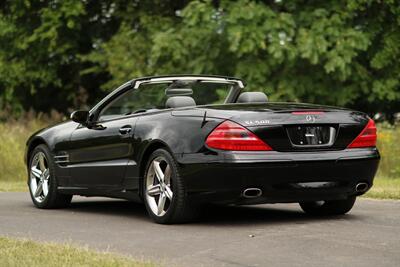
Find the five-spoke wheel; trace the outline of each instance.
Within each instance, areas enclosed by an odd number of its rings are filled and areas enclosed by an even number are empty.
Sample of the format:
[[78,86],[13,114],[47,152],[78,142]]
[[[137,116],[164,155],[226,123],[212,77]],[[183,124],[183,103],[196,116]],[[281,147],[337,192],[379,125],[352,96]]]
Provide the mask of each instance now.
[[45,154],[43,152],[39,152],[34,155],[31,165],[30,170],[30,189],[33,196],[37,202],[43,202],[46,198],[48,194],[49,190],[49,180],[50,174],[48,165]]
[[173,192],[171,188],[171,168],[167,161],[164,157],[160,156],[154,159],[153,159],[149,167],[146,178],[146,196],[147,202],[153,213],[158,216],[164,216],[168,209],[171,205],[173,198]]
[[147,162],[143,183],[143,189],[142,193],[146,208],[150,216],[155,222],[164,224],[184,222],[192,219],[197,212],[194,205],[189,201],[183,179],[180,177],[180,171],[174,158],[166,149],[156,149],[150,156]]
[[39,208],[47,208],[66,207],[71,201],[72,195],[60,194],[57,189],[58,183],[55,174],[55,167],[49,149],[44,145],[38,145],[32,152],[30,158],[28,172],[28,183],[31,197],[35,206]]

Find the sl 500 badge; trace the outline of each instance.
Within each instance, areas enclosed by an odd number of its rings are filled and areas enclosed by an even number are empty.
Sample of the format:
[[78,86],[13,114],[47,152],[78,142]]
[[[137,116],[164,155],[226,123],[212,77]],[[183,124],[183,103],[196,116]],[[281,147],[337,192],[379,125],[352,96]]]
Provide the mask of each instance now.
[[250,125],[259,125],[268,124],[271,122],[268,120],[248,120],[250,121],[245,121],[245,124]]

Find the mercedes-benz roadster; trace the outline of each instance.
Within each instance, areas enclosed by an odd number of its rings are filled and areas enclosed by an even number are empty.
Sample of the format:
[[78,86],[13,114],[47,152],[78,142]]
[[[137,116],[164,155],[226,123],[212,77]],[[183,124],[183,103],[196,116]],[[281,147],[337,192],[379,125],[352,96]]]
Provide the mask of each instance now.
[[30,194],[34,205],[40,208],[64,207],[70,203],[73,195],[114,197],[144,202],[149,215],[156,223],[175,223],[191,219],[200,205],[206,203],[233,204],[237,205],[288,202],[297,202],[306,213],[321,215],[335,215],[347,213],[352,207],[357,197],[371,188],[380,158],[376,145],[376,128],[373,120],[361,112],[335,107],[307,104],[270,102],[263,92],[246,92],[244,82],[236,78],[215,76],[178,75],[140,78],[129,81],[112,92],[89,111],[76,111],[71,114],[71,120],[42,130],[31,136],[27,142],[26,157]]

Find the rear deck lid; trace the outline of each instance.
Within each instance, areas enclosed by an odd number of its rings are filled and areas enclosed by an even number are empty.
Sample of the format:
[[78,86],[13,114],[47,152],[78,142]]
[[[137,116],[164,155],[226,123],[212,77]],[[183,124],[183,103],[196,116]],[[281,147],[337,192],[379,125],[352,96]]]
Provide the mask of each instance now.
[[363,130],[369,119],[367,115],[363,113],[343,108],[308,104],[290,103],[284,103],[268,102],[270,103],[250,104],[233,104],[200,106],[185,110],[173,111],[172,115],[177,116],[190,116],[225,119],[233,121],[245,127],[254,133],[262,140],[277,151],[303,151],[326,150],[338,150],[345,149],[357,136]]

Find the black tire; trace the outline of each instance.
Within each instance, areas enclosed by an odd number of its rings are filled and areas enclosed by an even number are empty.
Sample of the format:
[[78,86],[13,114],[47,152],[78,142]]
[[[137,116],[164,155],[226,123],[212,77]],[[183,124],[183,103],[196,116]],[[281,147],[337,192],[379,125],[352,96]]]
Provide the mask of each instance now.
[[[39,145],[32,151],[31,156],[29,160],[28,177],[28,183],[30,195],[33,203],[37,208],[45,209],[60,208],[66,207],[70,204],[72,199],[72,195],[62,194],[57,191],[58,182],[55,174],[55,170],[54,161],[48,148],[46,145]],[[34,157],[40,152],[44,154],[46,159],[49,171],[48,186],[48,194],[44,197],[42,201],[37,201],[32,190],[30,181],[31,177],[31,170]]]
[[[157,223],[162,224],[167,224],[182,223],[187,222],[195,218],[198,213],[196,206],[189,202],[186,191],[185,184],[180,174],[179,168],[176,162],[170,153],[165,149],[157,149],[150,156],[146,165],[146,170],[144,174],[142,186],[143,199],[148,213],[151,218]],[[170,201],[168,209],[164,215],[160,216],[154,213],[151,208],[148,202],[147,195],[146,180],[150,170],[150,167],[153,162],[153,160],[160,157],[164,158],[171,168],[170,185],[173,195],[172,201]]]
[[345,214],[351,210],[356,200],[356,196],[353,196],[346,199],[340,200],[319,201],[309,202],[303,202],[299,203],[303,211],[311,215],[341,215]]

